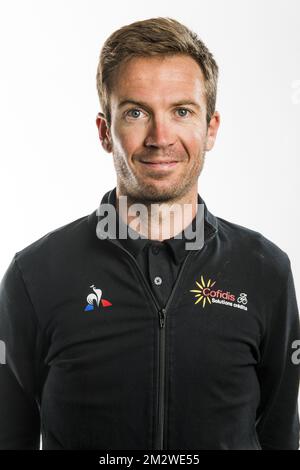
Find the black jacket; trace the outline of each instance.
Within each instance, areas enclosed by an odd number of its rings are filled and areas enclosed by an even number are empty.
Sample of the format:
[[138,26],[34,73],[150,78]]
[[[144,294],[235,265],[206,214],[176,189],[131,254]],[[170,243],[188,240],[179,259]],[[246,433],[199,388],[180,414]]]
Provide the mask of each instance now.
[[[2,280],[0,292],[0,338],[6,344],[6,363],[0,366],[0,449],[38,449],[41,430],[44,449],[173,449],[191,450],[212,449],[299,449],[299,419],[297,405],[299,366],[292,358],[296,340],[300,338],[299,319],[290,262],[287,254],[259,233],[214,216],[205,205],[205,240],[202,249],[190,251],[183,262],[167,305],[161,309],[134,257],[114,241],[99,239],[96,233],[97,215],[96,211],[49,233],[15,254]],[[107,200],[107,192],[101,202]]]

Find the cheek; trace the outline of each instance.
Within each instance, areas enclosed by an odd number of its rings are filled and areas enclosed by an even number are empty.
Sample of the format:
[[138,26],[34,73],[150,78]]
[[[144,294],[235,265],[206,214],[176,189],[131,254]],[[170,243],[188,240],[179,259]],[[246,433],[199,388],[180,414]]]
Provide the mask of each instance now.
[[199,152],[203,150],[205,143],[206,135],[205,130],[201,127],[196,126],[192,126],[185,129],[183,133],[179,136],[182,144],[188,151],[189,155],[198,157]]
[[128,128],[130,127],[120,130],[112,130],[112,137],[114,146],[117,150],[122,152],[129,156],[135,153],[136,150],[140,149],[145,137],[143,133],[136,130],[138,129]]

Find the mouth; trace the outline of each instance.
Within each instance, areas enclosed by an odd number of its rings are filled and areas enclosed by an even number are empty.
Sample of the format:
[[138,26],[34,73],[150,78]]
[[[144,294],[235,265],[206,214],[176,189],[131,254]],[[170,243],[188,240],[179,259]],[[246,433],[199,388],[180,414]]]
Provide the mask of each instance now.
[[146,167],[156,170],[168,170],[172,169],[178,165],[179,163],[179,161],[171,161],[164,160],[148,161],[140,160],[140,163],[144,165]]

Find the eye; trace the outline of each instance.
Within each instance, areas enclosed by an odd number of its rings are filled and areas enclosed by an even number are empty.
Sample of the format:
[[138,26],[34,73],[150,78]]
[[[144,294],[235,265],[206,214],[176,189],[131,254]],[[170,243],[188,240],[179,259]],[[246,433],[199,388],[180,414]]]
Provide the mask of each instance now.
[[128,116],[129,117],[133,117],[131,118],[135,119],[139,118],[142,112],[140,109],[136,108],[133,108],[129,110],[125,113],[126,117]]
[[179,116],[181,117],[185,117],[192,113],[192,111],[186,108],[177,108],[176,111],[179,111]]

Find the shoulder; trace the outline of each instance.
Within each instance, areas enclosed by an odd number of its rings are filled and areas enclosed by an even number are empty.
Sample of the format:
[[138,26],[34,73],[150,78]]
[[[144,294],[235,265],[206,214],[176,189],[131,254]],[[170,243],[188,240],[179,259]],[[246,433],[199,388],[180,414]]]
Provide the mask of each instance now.
[[288,254],[274,242],[258,231],[252,229],[229,221],[217,216],[219,237],[230,250],[233,256],[239,257],[241,264],[249,264],[260,267],[261,271],[270,276],[274,276],[281,279],[286,278],[290,269],[290,260]]
[[15,253],[16,260],[20,268],[32,267],[36,266],[40,267],[42,263],[46,264],[63,259],[67,256],[72,256],[73,251],[78,251],[86,241],[89,235],[88,223],[87,222],[88,216],[84,216],[65,224],[50,231]]

